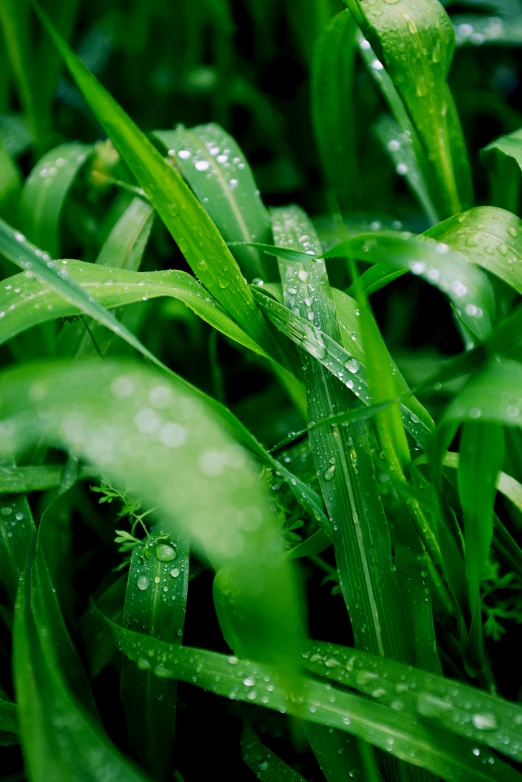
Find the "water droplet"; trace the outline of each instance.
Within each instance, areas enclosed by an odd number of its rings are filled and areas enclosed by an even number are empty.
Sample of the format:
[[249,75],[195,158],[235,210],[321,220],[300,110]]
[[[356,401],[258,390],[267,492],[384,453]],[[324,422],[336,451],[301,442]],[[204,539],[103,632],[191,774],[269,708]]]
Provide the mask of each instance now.
[[345,368],[350,372],[353,374],[357,373],[359,369],[359,363],[356,359],[352,358],[351,358],[344,363]]
[[156,550],[156,557],[159,561],[164,562],[168,562],[174,560],[177,556],[177,552],[171,545],[162,543],[157,545]]
[[491,713],[477,713],[472,716],[472,722],[475,727],[480,730],[484,730],[484,731],[497,729],[498,725],[495,715]]
[[141,591],[145,591],[148,587],[150,583],[149,579],[145,576],[140,576],[137,580],[137,586]]
[[331,481],[334,477],[336,468],[336,464],[331,464],[323,473],[323,477],[325,481]]
[[173,568],[170,572],[170,575],[175,578],[179,576],[180,572],[181,571],[177,568]]
[[201,172],[205,171],[209,168],[210,164],[208,161],[204,160],[200,160],[195,163],[195,169]]

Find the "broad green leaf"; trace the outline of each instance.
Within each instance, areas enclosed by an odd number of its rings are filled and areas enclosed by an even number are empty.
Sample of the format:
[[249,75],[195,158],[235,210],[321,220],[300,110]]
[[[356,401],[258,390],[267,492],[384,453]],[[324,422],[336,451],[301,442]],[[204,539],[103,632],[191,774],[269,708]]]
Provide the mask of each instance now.
[[60,257],[60,219],[67,195],[78,173],[92,151],[94,147],[74,142],[64,144],[47,153],[32,170],[23,187],[19,207],[19,224],[21,229],[28,237],[30,241],[55,258]]
[[428,231],[426,235],[449,245],[451,249],[459,252],[468,257],[470,261],[497,276],[522,295],[522,272],[520,268],[522,259],[522,220],[510,212],[496,207],[476,207],[457,216],[448,219]]
[[502,136],[491,143],[483,149],[481,155],[490,172],[493,203],[497,206],[502,207],[516,213],[519,208],[520,198],[522,160],[522,131],[518,130],[508,135]]
[[502,466],[504,451],[504,441],[502,428],[496,424],[473,421],[464,423],[460,443],[460,453],[458,473],[459,489],[464,521],[465,549],[465,563],[471,613],[470,644],[470,656],[474,664],[482,670],[485,666],[482,631],[482,606],[480,586],[489,555],[493,536],[493,513],[498,475]]
[[312,116],[316,141],[327,181],[343,208],[349,208],[358,202],[358,172],[354,120],[354,67],[356,43],[356,26],[349,11],[345,10],[334,18],[318,40],[315,46],[312,68]]
[[175,240],[190,266],[207,288],[245,331],[263,346],[272,344],[267,326],[255,304],[238,266],[214,224],[175,168],[164,158],[78,58],[54,28],[46,15],[36,3],[34,7],[94,114],[118,150]]
[[[154,135],[161,141],[166,151],[174,161],[227,242],[271,242],[271,230],[269,216],[262,202],[249,166],[241,150],[233,138],[217,125],[209,124],[188,129],[182,126],[172,131],[156,131]],[[273,260],[260,251],[247,247],[235,247],[233,253],[239,265],[250,283],[255,277],[267,281],[276,279],[277,272]]]
[[375,699],[394,710],[396,714],[408,715],[413,718],[420,717],[446,730],[495,749],[517,760],[522,759],[522,749],[519,726],[522,722],[522,708],[518,705],[463,683],[384,659],[358,650],[327,643],[311,641],[304,654],[304,666],[315,674],[325,677]]
[[[128,578],[123,619],[124,626],[137,631],[146,632],[153,637],[169,642],[181,644],[186,606],[189,564],[189,549],[187,535],[171,536],[164,540],[154,541],[154,535],[161,530],[153,530],[152,539],[144,545],[133,549]],[[129,737],[133,750],[156,778],[166,779],[171,769],[177,699],[176,682],[160,680],[147,670],[140,670],[128,660],[124,660],[121,673],[121,695],[126,714]]]
[[254,731],[246,725],[242,733],[241,744],[241,750],[243,759],[255,776],[260,780],[266,780],[266,782],[306,782],[300,774],[289,766],[266,747],[261,742]]
[[383,0],[346,0],[348,6],[379,59],[388,72],[403,101],[421,141],[440,191],[441,216],[450,216],[471,205],[472,193],[469,165],[459,121],[447,81],[455,43],[454,31],[448,16],[438,0],[424,0],[417,2],[402,0],[391,4]]
[[[406,271],[397,270],[393,267],[386,264],[378,264],[368,268],[361,276],[359,280],[362,289],[368,296],[384,287],[403,275]],[[353,284],[346,292],[352,297],[356,294]]]
[[[85,676],[65,628],[41,551],[31,546],[16,604],[14,631],[14,674],[21,742],[25,761],[31,779],[35,782],[65,779],[81,782],[117,780],[124,782],[143,782],[144,776],[121,755],[111,743],[101,727],[92,705],[81,699],[78,692],[78,685]],[[77,670],[71,670],[71,662]]]
[[301,636],[296,587],[293,574],[280,546],[277,527],[245,452],[228,437],[195,395],[183,384],[171,383],[134,363],[85,361],[69,367],[60,363],[22,367],[4,372],[1,381],[0,415],[3,419],[0,455],[7,456],[33,443],[37,437],[64,447],[131,488],[149,505],[156,508],[166,530],[190,532],[195,545],[203,546],[215,569],[227,564],[232,568],[250,625],[255,626],[258,642],[251,653],[283,668],[289,677],[296,675],[296,656]]
[[[416,236],[408,232],[378,232],[362,234],[345,239],[323,253],[317,252],[317,258],[354,258],[375,264],[385,264],[410,271],[438,288],[450,298],[459,317],[472,334],[484,339],[492,329],[495,311],[495,303],[493,289],[486,275],[472,263],[464,254],[444,243],[435,241],[431,235]],[[294,262],[304,262],[308,253],[287,248],[272,247],[265,245],[256,245],[284,260]]]
[[[473,753],[471,745],[418,719],[377,702],[349,693],[312,679],[305,679],[306,720],[332,728],[341,730],[363,739],[393,756],[422,767],[451,782],[519,782],[520,775],[485,749]],[[291,714],[300,714],[304,706],[290,699],[267,668],[244,660],[190,647],[176,647],[127,630],[110,622],[110,629],[120,649],[134,662],[147,658],[157,676],[183,680],[229,699],[251,703]]]

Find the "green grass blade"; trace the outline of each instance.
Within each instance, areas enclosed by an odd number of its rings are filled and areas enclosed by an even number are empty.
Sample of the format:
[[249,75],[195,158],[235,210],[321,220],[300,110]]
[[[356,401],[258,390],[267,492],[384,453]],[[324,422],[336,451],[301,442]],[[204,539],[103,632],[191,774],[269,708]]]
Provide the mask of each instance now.
[[449,219],[429,230],[427,235],[439,241],[447,243],[451,248],[467,256],[472,262],[498,277],[522,295],[522,272],[520,268],[522,259],[522,220],[510,212],[496,207],[477,207],[462,214]]
[[426,177],[421,167],[413,145],[411,141],[411,135],[406,135],[401,129],[400,125],[391,117],[387,115],[382,115],[375,124],[375,132],[381,143],[384,150],[391,160],[397,173],[405,178],[409,186],[429,220],[433,223],[437,223],[438,219],[426,182]]
[[348,209],[356,205],[358,200],[358,170],[354,121],[354,76],[356,41],[356,27],[350,12],[347,10],[335,16],[315,45],[312,69],[312,117],[316,141],[327,181],[339,201],[341,207]]
[[[63,469],[62,465],[43,465],[41,466],[19,466],[15,467],[5,466],[0,466],[0,494],[26,494],[35,491],[41,491],[56,488],[59,484]],[[91,477],[94,474],[90,468],[84,467],[80,469],[79,478]]]
[[315,754],[324,775],[329,782],[337,782],[344,779],[366,780],[370,782],[383,782],[381,777],[372,778],[364,764],[364,759],[360,748],[363,742],[339,730],[335,730],[312,722],[304,722],[304,728],[305,734]]
[[[156,357],[145,348],[138,339],[109,312],[92,297],[85,293],[79,285],[71,280],[70,276],[63,263],[54,262],[48,254],[30,244],[22,234],[14,230],[4,222],[0,220],[0,252],[15,264],[25,270],[25,276],[29,281],[34,276],[38,281],[54,291],[61,297],[86,314],[92,317],[122,338],[143,355],[157,365],[163,366]],[[9,304],[12,309],[14,304]]]
[[241,744],[241,751],[243,759],[246,764],[257,778],[269,782],[306,782],[300,774],[289,766],[270,750],[262,744],[254,731],[246,725],[242,733]]
[[[35,781],[67,779],[73,782],[118,779],[124,782],[144,781],[144,776],[120,755],[101,728],[89,705],[79,700],[70,686],[71,670],[62,666],[65,647],[72,649],[40,550],[35,559],[33,546],[30,552],[16,604],[14,636],[14,673],[22,747],[30,778]],[[57,724],[60,728],[58,739]]]
[[[57,291],[50,288],[47,281],[40,283],[33,277],[27,278],[25,273],[10,277],[0,290],[0,308],[4,314],[0,322],[0,343],[34,325],[58,318],[72,316],[86,310],[84,301],[92,307],[93,303],[104,312],[103,321],[95,315],[93,316],[106,327],[108,318],[114,317],[106,311],[146,299],[167,296],[180,300],[211,325],[238,343],[258,354],[268,358],[264,352],[221,308],[217,303],[194,278],[185,272],[170,270],[154,272],[134,272],[70,260],[55,262],[55,268],[60,269],[59,275],[67,274],[66,279]],[[79,306],[79,296],[71,297],[71,292],[82,291],[82,304]],[[62,290],[67,290],[69,300],[63,297]],[[125,329],[120,325],[111,327],[113,332],[118,328]],[[40,306],[35,310],[35,300]],[[114,318],[114,324],[120,323]],[[86,329],[79,329],[80,334]]]
[[332,644],[314,641],[308,644],[304,657],[304,663],[307,670],[371,697],[398,713],[426,719],[432,724],[470,740],[497,750],[519,762],[522,757],[519,726],[522,720],[522,709],[519,705],[457,681],[403,665],[357,650]]
[[96,261],[96,265],[135,271],[139,270],[154,220],[154,213],[152,207],[143,198],[134,198],[114,226],[101,248]]
[[22,184],[22,179],[20,170],[17,164],[0,140],[0,215],[9,219],[14,217]]
[[[394,117],[400,133],[389,140],[389,152],[400,152],[400,159],[397,164],[401,168],[396,172],[401,176],[405,176],[414,193],[419,196],[414,186],[414,182],[417,178],[417,172],[422,183],[419,187],[428,194],[421,202],[426,215],[431,222],[436,224],[439,220],[438,213],[442,208],[440,196],[435,186],[434,174],[430,167],[426,152],[423,148],[419,135],[397,90],[390,76],[373,50],[369,41],[360,34],[358,38],[359,50],[368,71],[378,86]],[[399,143],[399,150],[395,149]]]
[[92,146],[75,142],[64,144],[47,153],[32,170],[23,187],[19,207],[19,224],[22,232],[26,234],[30,241],[55,258],[60,256],[60,218],[69,191],[77,175],[93,150]]
[[[365,405],[370,405],[371,399],[366,367],[366,360],[358,340],[350,341],[350,337],[346,340],[347,348],[343,348],[338,342],[305,319],[259,292],[256,298],[274,324],[288,337],[315,359],[322,363],[325,369],[335,377],[337,382],[343,384]],[[426,447],[433,426],[425,416],[421,419],[417,414],[419,404],[413,405],[410,401],[410,392],[402,387],[395,395],[393,400],[405,393],[405,398],[401,400],[404,424],[418,443]],[[336,419],[342,415],[342,411],[327,416]],[[346,326],[348,334],[354,333]],[[387,397],[385,403],[390,402]],[[334,300],[337,305],[336,296]]]
[[[306,717],[309,721],[351,733],[396,757],[422,767],[450,782],[518,782],[522,776],[485,749],[481,749],[478,755],[471,750],[471,746],[448,732],[439,730],[374,700],[365,699],[314,680],[307,679],[305,689]],[[148,659],[158,676],[183,680],[235,701],[242,701],[293,714],[299,714],[302,705],[293,702],[266,668],[249,662],[203,650],[186,647],[174,647],[109,623],[112,634],[119,648],[132,660]]]
[[30,11],[28,2],[16,0],[2,0],[0,7],[0,22],[3,29],[5,45],[7,50],[12,71],[14,75],[21,102],[33,142],[40,148],[44,147],[49,133],[49,118],[40,109],[32,51],[30,28]]
[[[352,423],[347,426],[334,425],[332,432],[316,429],[310,430],[310,440],[323,495],[334,529],[334,543],[341,586],[348,609],[357,644],[364,648],[402,658],[408,643],[407,630],[401,635],[397,628],[405,629],[398,602],[394,629],[381,603],[383,593],[393,594],[395,586],[391,568],[391,546],[383,510],[375,491],[375,478],[367,447],[366,434],[363,423]],[[277,306],[289,316],[295,311],[300,313],[302,322],[309,324],[314,337],[311,354],[305,351],[306,365],[309,421],[316,421],[351,409],[354,405],[352,394],[318,362],[330,355],[332,346],[340,343],[340,333],[324,263],[310,258],[301,262],[281,262],[280,267],[287,308]],[[273,211],[273,227],[276,243],[284,248],[321,255],[321,248],[309,220],[299,209],[293,207]],[[343,376],[354,385],[360,383],[358,362],[353,373],[342,365]],[[320,326],[323,334],[331,337],[327,348],[317,340],[314,329]]]
[[493,203],[498,207],[502,207],[516,213],[519,211],[521,183],[522,155],[522,131],[518,130],[510,134],[500,137],[483,149],[481,155],[490,173],[492,196]]
[[13,495],[0,491],[0,582],[13,605],[15,600],[20,576],[24,568],[27,551],[35,529],[33,520],[26,497]]
[[[153,224],[154,214],[152,207],[141,198],[134,198],[112,229],[101,249],[96,260],[96,266],[123,269],[136,272],[140,267]],[[114,337],[113,332],[109,332],[102,326],[91,320],[87,329],[84,321],[77,323],[64,323],[59,333],[56,352],[63,357],[77,357],[99,353],[103,355],[107,352]]]
[[493,513],[498,475],[502,466],[504,451],[504,440],[502,428],[495,424],[478,422],[466,422],[463,427],[460,443],[460,455],[458,473],[460,497],[463,511],[465,542],[465,563],[471,613],[470,644],[469,653],[471,661],[481,672],[486,666],[482,633],[482,604],[480,587],[488,559],[493,537]]
[[487,277],[461,253],[452,249],[446,244],[427,237],[414,237],[408,234],[378,232],[365,234],[345,240],[324,254],[326,258],[346,256],[359,259],[372,263],[384,263],[401,268],[408,268],[414,275],[419,276],[445,293],[451,301],[458,316],[471,332],[481,340],[488,335],[493,325],[495,310],[493,291]]
[[[6,456],[39,437],[65,447],[114,478],[134,488],[144,502],[157,507],[166,530],[191,532],[195,545],[203,546],[215,569],[227,563],[232,569],[245,605],[245,613],[257,629],[257,646],[250,652],[285,669],[289,677],[296,674],[296,657],[301,641],[301,628],[294,575],[284,558],[276,524],[245,452],[226,435],[194,393],[182,385],[168,384],[155,373],[132,363],[84,361],[70,368],[58,363],[14,369],[3,373],[0,415],[3,420],[2,456]],[[133,420],[132,449],[128,450],[128,422]],[[262,587],[251,595],[252,579]]]
[[[156,131],[154,135],[159,139],[216,225],[226,242],[271,242],[271,230],[269,216],[262,202],[249,166],[241,150],[233,138],[217,125],[209,124],[188,129],[182,126],[173,131]],[[268,281],[276,279],[277,271],[272,258],[254,248],[238,247],[232,251],[249,283],[256,278]]]
[[177,171],[161,155],[152,144],[77,57],[53,27],[47,16],[35,2],[34,6],[42,22],[65,61],[66,65],[94,114],[120,153],[178,245],[192,269],[229,314],[257,341],[263,344],[272,344],[267,326],[255,304],[238,266],[212,221]]
[[445,10],[437,0],[424,0],[418,3],[402,0],[391,5],[383,0],[376,0],[369,5],[358,0],[347,0],[347,4],[366,37],[386,68],[403,101],[421,140],[440,190],[443,216],[450,216],[471,205],[472,194],[469,164],[459,121],[447,81],[455,43],[454,31]]
[[[172,643],[181,643],[185,616],[188,582],[189,560],[189,549],[187,537],[178,535],[155,544],[152,539],[146,546],[133,549],[128,579],[123,619],[124,626],[132,630],[146,632],[153,637]],[[153,676],[151,671],[139,669],[128,660],[124,660],[121,675],[121,695],[126,713],[129,738],[134,751],[156,779],[166,779],[171,769],[177,699],[177,689],[175,681],[165,681]]]

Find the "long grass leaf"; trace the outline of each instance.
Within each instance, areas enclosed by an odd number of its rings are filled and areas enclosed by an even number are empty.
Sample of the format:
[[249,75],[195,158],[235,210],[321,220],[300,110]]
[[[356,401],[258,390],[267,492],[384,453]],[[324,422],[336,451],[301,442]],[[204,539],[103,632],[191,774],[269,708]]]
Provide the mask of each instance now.
[[516,760],[520,760],[522,756],[519,725],[522,721],[522,710],[519,705],[457,681],[432,674],[417,668],[412,668],[353,649],[332,644],[311,641],[308,645],[304,657],[307,670],[371,697],[388,706],[396,712],[422,718],[458,735],[500,751]]
[[[70,671],[62,667],[63,648],[70,643],[40,550],[35,556],[34,545],[30,551],[16,605],[14,635],[14,673],[22,748],[31,779],[36,781],[68,779],[73,782],[116,779],[125,782],[138,782],[145,777],[123,757],[111,743],[88,706],[77,699],[70,687]],[[56,728],[60,725],[60,737],[58,741]]]
[[[124,626],[131,629],[148,632],[152,637],[172,643],[181,643],[186,609],[189,563],[189,546],[186,534],[154,541],[154,531],[147,545],[133,549],[128,578],[123,619]],[[176,682],[160,680],[147,670],[141,670],[125,659],[121,674],[121,696],[125,708],[130,742],[136,754],[157,779],[166,779],[171,770],[177,700]]]
[[[473,752],[470,745],[447,732],[443,732],[397,710],[310,679],[306,679],[305,698],[307,720],[351,733],[396,757],[422,767],[451,782],[491,782],[520,780],[520,775],[485,749]],[[178,678],[222,696],[293,714],[299,713],[302,706],[290,700],[267,669],[244,660],[190,647],[175,647],[129,631],[110,622],[111,632],[120,649],[135,662],[147,658],[158,676]]]

